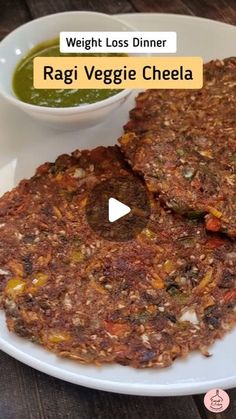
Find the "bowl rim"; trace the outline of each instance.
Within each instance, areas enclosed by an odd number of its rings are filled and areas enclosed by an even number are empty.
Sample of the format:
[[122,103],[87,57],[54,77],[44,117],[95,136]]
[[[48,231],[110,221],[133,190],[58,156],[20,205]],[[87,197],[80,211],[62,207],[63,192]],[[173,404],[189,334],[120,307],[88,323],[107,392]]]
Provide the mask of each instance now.
[[[97,109],[101,109],[121,100],[131,93],[132,89],[123,89],[119,92],[108,98],[89,104],[84,104],[75,106],[61,107],[53,107],[36,105],[25,102],[19,99],[13,92],[0,89],[0,95],[16,106],[23,108],[28,111],[32,111],[42,113],[47,113],[49,112],[55,114],[70,114],[83,113],[91,111],[96,111]],[[33,27],[35,22],[51,20],[60,16],[81,15],[90,15],[103,17],[107,18],[111,18],[111,20],[116,21],[120,23],[128,29],[126,30],[135,31],[136,28],[124,22],[116,16],[94,11],[65,11],[63,12],[55,13],[44,16],[39,17],[35,19],[29,21],[19,26],[12,31],[4,37],[0,43],[0,49],[3,44],[11,38],[17,35],[17,31],[21,31],[30,26]],[[13,73],[10,75],[13,76]]]

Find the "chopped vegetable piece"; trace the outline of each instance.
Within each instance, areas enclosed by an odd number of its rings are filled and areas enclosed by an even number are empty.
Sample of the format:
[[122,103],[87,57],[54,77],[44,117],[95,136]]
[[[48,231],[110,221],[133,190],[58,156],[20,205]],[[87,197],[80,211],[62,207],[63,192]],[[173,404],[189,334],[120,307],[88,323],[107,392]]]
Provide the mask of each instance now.
[[196,219],[201,218],[204,214],[204,212],[199,210],[188,210],[186,213],[187,218],[192,219]]
[[82,250],[73,250],[71,254],[71,261],[77,263],[82,262],[84,260],[84,256],[82,252],[80,251]]
[[48,279],[48,275],[44,273],[38,272],[38,273],[34,275],[32,282],[32,283],[35,288],[40,287],[45,285]]
[[105,322],[105,327],[108,332],[112,335],[117,336],[121,336],[130,331],[129,325],[128,325],[124,323],[119,323]]
[[103,294],[107,294],[107,292],[99,283],[94,280],[93,279],[90,283],[92,288],[98,292],[98,293]]
[[234,152],[233,154],[232,152],[231,159],[232,161],[236,161],[236,152]]
[[180,322],[184,321],[188,321],[194,324],[198,324],[199,322],[198,318],[194,309],[189,309],[185,311],[184,311],[180,318],[179,319]]
[[232,301],[236,300],[236,290],[231,290],[227,292],[226,293],[224,296],[224,300],[227,304],[228,303]]
[[212,207],[208,207],[208,211],[215,217],[217,218],[221,218],[222,216],[222,212],[221,212],[215,208]]
[[220,221],[217,217],[213,216],[207,216],[206,219],[206,226],[207,230],[214,232],[216,232],[220,231],[221,226],[221,222]]
[[212,153],[210,150],[201,150],[203,151],[199,151],[199,154],[204,157],[210,158],[211,159],[213,158]]
[[202,301],[202,305],[204,309],[205,309],[214,305],[215,305],[215,300],[212,296],[206,295],[207,296],[203,296]]
[[197,288],[200,290],[203,289],[211,282],[213,273],[213,269],[211,267],[206,273],[205,275],[199,284]]
[[54,206],[53,209],[53,211],[55,215],[58,219],[61,219],[62,217],[61,210],[60,212],[59,208]]
[[51,343],[60,343],[65,342],[70,340],[70,335],[68,333],[62,332],[57,332],[53,334],[48,337],[48,341]]
[[5,288],[5,291],[7,295],[14,298],[15,297],[23,293],[26,285],[26,282],[21,279],[16,277],[9,280]]
[[153,288],[157,289],[161,289],[165,287],[165,284],[162,278],[157,275],[155,275],[155,276],[152,280],[152,284]]
[[151,231],[151,230],[147,228],[144,230],[144,234],[145,234],[147,238],[153,239],[157,237],[156,236],[155,232]]
[[192,180],[195,174],[195,170],[194,169],[190,167],[186,167],[185,169],[184,167],[183,174],[184,178],[188,180]]
[[179,148],[176,150],[176,153],[180,156],[184,156],[185,152],[183,149]]
[[164,271],[167,273],[170,273],[175,270],[176,266],[174,265],[173,261],[169,260],[166,260],[163,266],[164,267]]

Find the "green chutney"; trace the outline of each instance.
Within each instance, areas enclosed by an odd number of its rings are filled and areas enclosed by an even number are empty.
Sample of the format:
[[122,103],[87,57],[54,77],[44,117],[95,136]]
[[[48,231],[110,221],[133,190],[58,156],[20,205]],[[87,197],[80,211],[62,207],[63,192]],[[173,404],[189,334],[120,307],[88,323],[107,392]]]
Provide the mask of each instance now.
[[[35,89],[33,86],[33,59],[36,57],[49,57],[72,56],[117,56],[118,54],[106,53],[108,54],[94,54],[90,53],[86,54],[64,54],[60,52],[58,39],[54,39],[40,44],[30,50],[28,54],[18,63],[13,76],[13,89],[17,98],[24,102],[35,105],[47,107],[56,107],[58,108],[78,106],[86,104],[91,104],[108,98],[120,92],[120,89]],[[126,56],[126,54],[119,54],[119,56]]]

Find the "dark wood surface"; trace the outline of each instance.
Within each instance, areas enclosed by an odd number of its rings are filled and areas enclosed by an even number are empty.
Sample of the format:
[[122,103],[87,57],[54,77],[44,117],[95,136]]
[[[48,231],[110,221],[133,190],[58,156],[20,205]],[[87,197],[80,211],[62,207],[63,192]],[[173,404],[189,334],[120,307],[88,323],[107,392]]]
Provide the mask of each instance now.
[[[124,396],[92,390],[66,383],[43,374],[20,363],[0,351],[0,419],[65,419],[105,419],[109,418],[116,419],[197,419],[201,418],[206,419],[236,419],[236,389],[228,391],[231,401],[230,407],[223,414],[216,414],[208,412],[203,405],[203,395],[196,396],[164,398]],[[70,10],[91,10],[109,13],[153,12],[175,13],[200,16],[222,21],[236,25],[236,0],[95,0],[0,0],[0,38],[2,38],[13,29],[31,19],[52,13]]]

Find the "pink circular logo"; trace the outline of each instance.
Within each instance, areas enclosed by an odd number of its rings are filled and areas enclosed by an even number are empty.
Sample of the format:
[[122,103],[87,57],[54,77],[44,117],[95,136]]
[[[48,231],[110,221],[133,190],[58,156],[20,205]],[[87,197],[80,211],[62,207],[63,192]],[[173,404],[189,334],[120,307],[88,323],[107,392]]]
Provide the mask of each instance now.
[[228,395],[224,390],[220,389],[213,389],[208,391],[205,395],[204,400],[204,404],[205,406],[209,411],[217,413],[225,411],[228,407],[230,403],[230,399]]

